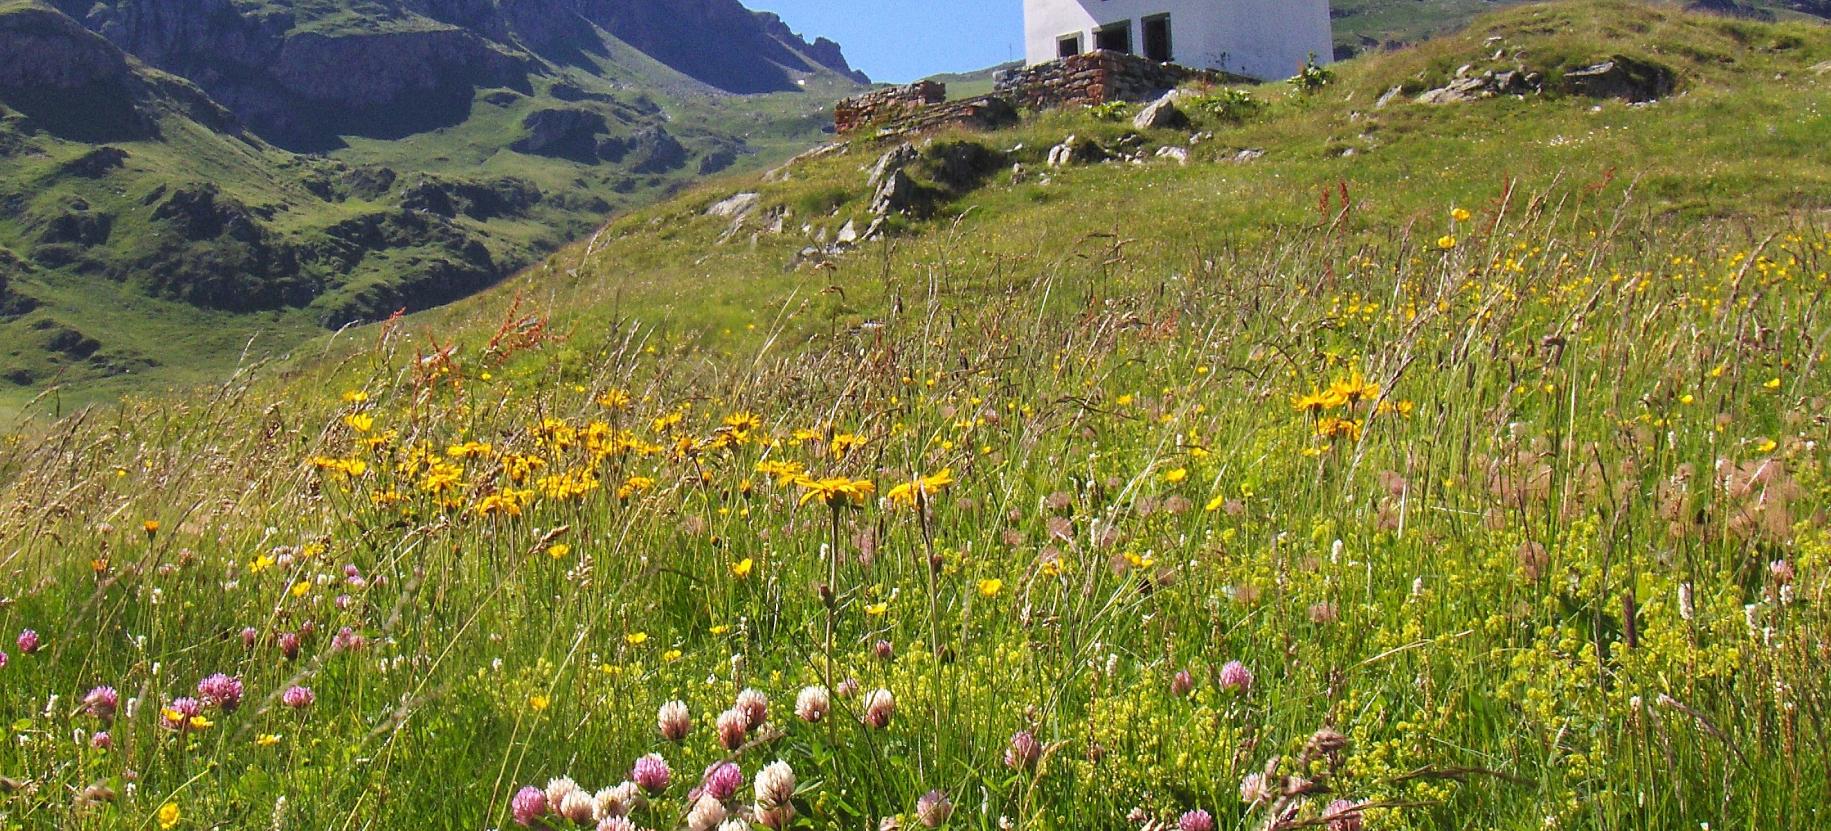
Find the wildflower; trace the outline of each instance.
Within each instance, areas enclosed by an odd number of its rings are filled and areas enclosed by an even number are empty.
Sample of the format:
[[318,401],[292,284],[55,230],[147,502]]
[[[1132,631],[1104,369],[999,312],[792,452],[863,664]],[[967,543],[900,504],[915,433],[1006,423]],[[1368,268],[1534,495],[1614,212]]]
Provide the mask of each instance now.
[[716,729],[721,745],[727,750],[734,751],[743,745],[749,729],[749,718],[743,710],[734,708],[721,713],[716,720]]
[[725,819],[727,814],[722,802],[705,793],[694,804],[687,818],[687,831],[714,831]]
[[365,413],[355,413],[344,417],[343,423],[352,430],[358,433],[367,433],[374,427],[374,419],[372,415]]
[[978,581],[978,590],[980,595],[985,598],[992,598],[997,596],[1001,591],[1004,585],[1002,580],[995,578],[989,578]]
[[302,710],[311,706],[315,703],[315,695],[309,687],[295,685],[288,688],[282,695],[281,701],[284,706],[294,710]]
[[173,828],[180,822],[182,815],[180,808],[176,802],[167,802],[158,809],[157,816],[157,821],[161,829],[168,831]]
[[1004,763],[1007,767],[1017,770],[1027,770],[1034,766],[1040,758],[1042,750],[1041,744],[1030,731],[1020,731],[1012,737],[1004,755]]
[[350,627],[344,627],[333,637],[332,644],[333,649],[340,652],[355,651],[362,649],[366,646],[366,639]]
[[1210,813],[1201,809],[1195,809],[1183,814],[1180,818],[1177,825],[1178,831],[1214,831],[1215,825],[1214,819]]
[[1449,251],[1457,247],[1458,241],[1456,237],[1452,235],[1444,235],[1437,240],[1437,245],[1440,250]]
[[928,828],[937,828],[946,823],[953,810],[953,803],[943,791],[936,789],[924,794],[917,802],[916,814],[921,824]]
[[754,568],[754,561],[750,558],[746,558],[733,564],[730,568],[731,573],[738,579],[746,579],[752,572]]
[[1292,397],[1291,401],[1293,409],[1314,418],[1319,417],[1322,413],[1339,407],[1346,403],[1344,399],[1337,394],[1334,389],[1328,391],[1314,390],[1307,394]]
[[743,785],[743,777],[741,769],[734,762],[717,762],[706,768],[701,787],[702,794],[711,796],[721,802],[731,799]]
[[764,767],[758,774],[754,782],[755,807],[758,819],[764,826],[780,831],[788,826],[794,815],[792,800],[796,786],[795,773],[786,762],[778,760]]
[[107,686],[98,686],[89,691],[82,700],[85,711],[93,717],[106,721],[112,719],[118,710],[119,696],[114,688]]
[[1249,806],[1255,806],[1273,799],[1276,795],[1273,785],[1265,773],[1251,773],[1244,777],[1239,788],[1240,799]]
[[157,520],[147,520],[143,522],[143,531],[149,538],[155,536],[161,528],[161,523]]
[[889,640],[881,639],[874,644],[873,651],[874,655],[879,659],[884,661],[888,661],[893,659],[895,652],[893,643]]
[[1224,665],[1220,673],[1219,679],[1221,687],[1230,691],[1241,694],[1249,692],[1254,682],[1254,674],[1239,661],[1231,661]]
[[571,548],[568,544],[562,543],[556,543],[547,548],[547,553],[550,558],[556,560],[561,560],[567,558],[571,552]]
[[535,712],[543,712],[549,708],[551,704],[551,700],[550,696],[540,694],[530,695],[529,702],[529,708]]
[[274,734],[259,734],[256,738],[255,742],[258,747],[266,748],[278,745],[282,741],[281,736]]
[[1466,222],[1470,220],[1472,215],[1469,211],[1458,206],[1451,211],[1451,218],[1456,222]]
[[238,708],[244,693],[243,685],[240,679],[219,673],[205,678],[196,686],[204,705],[216,707],[226,712],[233,712]]
[[577,825],[585,825],[593,822],[596,804],[592,795],[582,789],[575,789],[566,793],[558,806],[558,815]]
[[895,707],[894,697],[889,690],[880,688],[868,694],[865,699],[865,708],[864,723],[873,728],[880,729],[887,727],[894,713]]
[[1785,585],[1792,583],[1796,576],[1795,570],[1789,561],[1782,559],[1771,561],[1769,568],[1771,575],[1778,584]]
[[869,616],[878,617],[885,615],[888,609],[888,602],[878,602],[867,606],[865,611]]
[[17,637],[16,644],[21,653],[27,655],[35,654],[41,648],[41,639],[38,633],[31,629],[25,629]]
[[831,708],[829,691],[824,686],[810,686],[801,690],[797,696],[795,710],[797,717],[807,723],[818,723],[829,713]]
[[891,505],[915,509],[925,505],[929,497],[940,492],[955,483],[951,467],[929,476],[920,476],[891,488],[885,496]]
[[639,631],[626,634],[625,639],[627,645],[634,646],[639,646],[645,643],[650,638],[646,632]]
[[511,815],[514,822],[525,827],[531,827],[548,813],[549,803],[545,792],[539,788],[529,786],[521,789],[511,801]]
[[289,661],[296,660],[301,649],[301,637],[295,633],[290,632],[279,635],[278,644],[284,658]]
[[657,723],[660,731],[667,740],[675,742],[683,741],[691,730],[692,725],[688,706],[683,702],[676,700],[667,702],[658,710]]
[[819,479],[803,476],[794,483],[804,491],[798,504],[804,506],[810,502],[821,501],[831,508],[854,507],[862,506],[875,490],[875,485],[868,480],[853,480],[843,477]]
[[1167,471],[1163,475],[1163,479],[1166,483],[1173,484],[1177,484],[1186,480],[1188,476],[1188,470],[1185,468],[1178,468]]
[[600,821],[595,828],[595,831],[638,831],[637,826],[625,816],[607,816]]
[[639,758],[636,762],[631,773],[631,780],[641,788],[651,793],[658,793],[667,787],[671,778],[671,769],[663,756],[652,753]]
[[95,749],[100,750],[107,750],[112,748],[113,744],[111,734],[107,731],[99,731],[91,737],[90,745]]
[[576,782],[569,777],[562,776],[550,779],[545,787],[544,792],[549,810],[558,811],[567,796],[580,789]]
[[615,786],[602,789],[593,797],[594,807],[594,818],[601,822],[616,817],[625,817],[642,808],[646,802],[646,797],[641,787],[634,782],[626,781]]
[[838,696],[845,699],[849,699],[857,695],[860,685],[857,679],[849,677],[840,682],[835,691]]
[[1321,818],[1326,821],[1329,831],[1362,831],[1363,819],[1359,804],[1346,800],[1336,800],[1325,808]]
[[173,700],[169,705],[161,710],[162,722],[169,729],[182,731],[194,727],[198,721],[202,720],[202,705],[196,698],[182,697]]
[[1186,670],[1179,670],[1172,679],[1171,686],[1171,694],[1176,697],[1185,697],[1192,692],[1194,685],[1193,675]]

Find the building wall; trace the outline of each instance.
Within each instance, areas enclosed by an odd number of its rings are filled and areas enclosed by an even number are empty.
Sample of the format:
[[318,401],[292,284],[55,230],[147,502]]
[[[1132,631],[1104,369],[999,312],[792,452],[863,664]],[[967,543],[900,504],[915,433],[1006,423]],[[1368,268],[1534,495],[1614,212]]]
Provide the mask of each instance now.
[[1174,62],[1196,68],[1221,70],[1264,79],[1286,78],[1295,74],[1312,53],[1319,62],[1328,62],[1334,53],[1328,0],[1025,0],[1026,63],[1036,65],[1057,59],[1058,38],[1071,33],[1081,34],[1083,50],[1093,49],[1094,29],[1124,20],[1131,20],[1133,51],[1143,51],[1143,18],[1167,12],[1171,17]]

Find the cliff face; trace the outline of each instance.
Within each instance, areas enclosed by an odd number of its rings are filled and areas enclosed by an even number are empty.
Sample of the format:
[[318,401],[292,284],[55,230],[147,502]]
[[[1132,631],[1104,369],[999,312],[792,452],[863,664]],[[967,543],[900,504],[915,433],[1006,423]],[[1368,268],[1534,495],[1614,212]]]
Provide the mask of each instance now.
[[821,39],[809,44],[774,15],[750,12],[736,0],[377,0],[364,6],[368,17],[327,18],[319,8],[265,0],[55,0],[65,13],[146,64],[194,81],[268,139],[295,149],[322,150],[334,146],[339,135],[394,137],[462,122],[476,89],[502,87],[524,91],[546,65],[576,63],[581,53],[602,52],[604,33],[692,79],[727,93],[756,93],[794,90],[796,75],[823,68],[864,84],[868,79],[850,68],[837,44]]

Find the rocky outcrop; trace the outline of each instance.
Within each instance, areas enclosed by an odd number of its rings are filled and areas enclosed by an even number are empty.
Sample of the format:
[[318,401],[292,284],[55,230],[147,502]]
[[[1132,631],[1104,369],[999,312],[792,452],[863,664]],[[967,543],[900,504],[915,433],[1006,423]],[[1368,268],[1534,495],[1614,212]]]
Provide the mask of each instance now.
[[1176,105],[1176,95],[1173,91],[1166,94],[1139,112],[1133,121],[1133,128],[1139,130],[1180,129],[1189,126],[1190,122],[1187,116]]
[[527,134],[512,144],[510,148],[518,152],[586,160],[597,159],[598,138],[609,131],[609,125],[604,116],[594,111],[567,108],[537,110],[524,118],[522,124]]
[[73,92],[103,85],[124,86],[129,80],[130,72],[125,55],[104,40],[55,11],[29,6],[0,14],[0,89]]
[[1580,70],[1566,72],[1562,80],[1563,89],[1571,94],[1595,98],[1609,98],[1641,103],[1657,100],[1670,94],[1676,87],[1676,73],[1670,68],[1658,63],[1618,55]]

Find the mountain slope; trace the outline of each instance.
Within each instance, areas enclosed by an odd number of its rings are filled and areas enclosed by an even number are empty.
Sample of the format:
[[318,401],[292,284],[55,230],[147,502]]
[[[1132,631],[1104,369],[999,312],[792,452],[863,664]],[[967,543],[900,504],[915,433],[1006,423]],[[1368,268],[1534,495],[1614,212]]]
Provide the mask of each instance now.
[[691,178],[737,166],[759,166],[803,147],[826,126],[826,105],[864,81],[830,41],[806,43],[774,15],[752,13],[734,1],[605,3],[580,0],[125,0],[113,2],[5,0],[0,12],[0,190],[0,242],[12,305],[0,303],[1,382],[25,396],[55,380],[83,385],[132,373],[178,380],[209,376],[245,355],[270,355],[320,327],[382,317],[463,297],[596,226],[611,211],[643,203]]
[[[1502,7],[1533,0],[1331,0],[1337,55],[1343,58],[1368,50],[1395,48],[1459,29],[1481,14]],[[1831,17],[1831,0],[1687,0],[1687,5],[1698,10],[1771,20],[1778,18]]]

